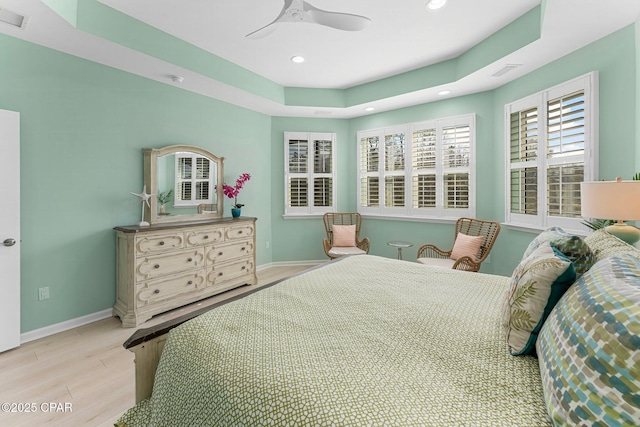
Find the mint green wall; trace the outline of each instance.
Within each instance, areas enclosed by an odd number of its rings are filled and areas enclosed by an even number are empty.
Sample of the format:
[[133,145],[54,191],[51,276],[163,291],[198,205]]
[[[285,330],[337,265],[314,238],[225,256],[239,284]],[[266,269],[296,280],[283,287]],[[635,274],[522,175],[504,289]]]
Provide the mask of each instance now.
[[[416,106],[358,118],[350,121],[350,150],[353,154],[349,178],[354,197],[353,209],[356,209],[355,200],[357,175],[356,164],[356,155],[357,131],[433,119],[455,116],[472,113],[476,113],[476,155],[477,197],[476,216],[489,219],[493,216],[494,194],[492,187],[496,160],[492,151],[492,143],[495,138],[493,126],[493,97],[490,91]],[[363,226],[363,231],[371,241],[371,254],[392,257],[396,255],[396,249],[387,245],[387,241],[402,240],[413,243],[414,247],[403,250],[404,259],[415,260],[418,246],[425,243],[432,243],[444,248],[451,248],[453,244],[454,227],[452,223],[415,222],[392,220],[377,220],[367,219]],[[483,272],[491,272],[491,264],[483,265]]]
[[[640,134],[640,129],[636,127],[636,103],[640,97],[636,88],[636,50],[640,49],[634,25],[621,30],[493,91],[450,99],[349,120],[345,139],[340,133],[340,171],[346,171],[346,182],[341,179],[340,188],[345,188],[350,196],[338,209],[351,210],[356,209],[356,131],[470,113],[477,114],[477,217],[504,221],[504,105],[511,102],[595,70],[599,72],[600,91],[599,128],[600,149],[599,166],[601,179],[611,179],[618,175],[630,178],[636,168],[636,159],[640,157],[636,148],[636,133]],[[406,240],[414,243],[415,247],[405,250],[405,259],[414,259],[417,246],[424,242],[432,242],[443,247],[452,247],[453,225],[436,223],[389,220],[376,220],[368,218],[363,224],[363,234],[372,240],[371,254],[393,257],[396,251],[385,243],[391,240]],[[284,201],[283,179],[280,175],[274,182],[273,205],[274,234],[283,242],[300,242],[301,247],[291,248],[274,247],[273,261],[324,259],[321,249],[305,249],[304,244],[322,239],[323,230],[320,220],[281,220]],[[503,227],[492,253],[491,263],[483,265],[482,272],[510,275],[535,232],[524,232]],[[273,118],[274,172],[283,167],[282,140],[283,132],[289,130],[314,130],[321,122],[323,130],[331,130],[332,123],[309,119]]]
[[[115,298],[115,226],[140,222],[140,206],[130,192],[140,192],[143,182],[141,148],[162,146],[179,143],[200,146],[226,158],[225,178],[233,182],[242,171],[253,175],[240,196],[244,215],[258,217],[258,246],[270,239],[271,205],[271,158],[270,117],[9,37],[0,34],[0,108],[21,112],[21,277],[21,328],[24,332],[110,308]],[[50,286],[50,300],[37,301],[38,287]],[[263,264],[271,261],[269,253],[259,251],[257,263]],[[230,210],[231,203],[225,199],[225,214]]]
[[[632,25],[566,56],[494,91],[495,128],[497,137],[494,146],[495,155],[502,159],[504,155],[503,133],[504,123],[504,105],[508,103],[595,70],[599,72],[599,178],[610,180],[620,176],[630,179],[634,172],[637,153],[636,134],[636,56],[635,29]],[[503,228],[500,237],[492,251],[494,259],[500,259],[499,265],[494,265],[496,274],[510,275],[528,244],[536,235],[532,233]],[[504,165],[501,160],[497,165],[497,174],[499,178],[494,182],[497,195],[495,214],[497,218],[504,219]]]
[[[284,136],[284,132],[323,132],[336,133],[337,143],[337,178],[338,182],[337,195],[337,205],[339,210],[349,210],[355,208],[351,205],[354,194],[351,187],[355,178],[351,179],[350,169],[355,165],[355,151],[352,157],[349,152],[349,144],[351,140],[348,131],[348,121],[339,119],[314,119],[279,117],[273,117],[272,122],[272,145],[271,149],[273,174],[271,190],[272,208],[271,212],[272,224],[272,261],[312,260],[320,260],[327,259],[322,246],[322,240],[325,234],[322,218],[296,219],[284,219]],[[264,246],[257,249],[263,250]]]
[[[477,216],[504,220],[503,108],[504,104],[594,70],[600,71],[600,177],[629,176],[640,167],[640,155],[635,142],[640,133],[637,105],[640,99],[637,76],[640,36],[632,25],[496,90],[348,120],[270,117],[25,42],[0,34],[0,108],[21,112],[22,310],[22,331],[28,331],[110,308],[115,298],[115,241],[113,227],[139,222],[140,209],[130,192],[142,189],[142,155],[140,149],[178,143],[202,146],[226,158],[225,178],[232,183],[240,173],[248,172],[253,176],[239,197],[244,215],[258,217],[257,250],[258,266],[269,262],[325,259],[320,243],[324,233],[321,219],[284,220],[283,131],[335,132],[338,136],[338,209],[355,210],[356,178],[356,132],[360,130],[469,113],[477,113]],[[388,240],[405,239],[417,245],[427,241],[450,247],[453,225],[369,219],[362,229],[372,240],[372,254],[395,257],[395,250],[385,244]],[[492,263],[484,266],[483,271],[509,275],[534,234],[503,228],[492,255]],[[37,288],[50,286],[51,299],[37,302]],[[405,252],[407,260],[414,257],[416,246]],[[227,212],[231,203],[225,199]]]
[[[355,211],[357,207],[355,198],[357,173],[356,164],[356,134],[358,130],[458,115],[476,112],[478,170],[480,201],[477,212],[485,216],[491,212],[493,193],[486,188],[493,179],[493,155],[487,148],[493,139],[492,94],[482,93],[393,111],[349,120],[310,119],[274,117],[272,121],[273,148],[273,170],[284,169],[284,153],[283,136],[285,131],[337,132],[338,141],[338,211]],[[284,180],[282,176],[273,181],[273,261],[326,259],[321,243],[325,234],[322,218],[300,219],[283,219],[284,207]],[[361,235],[371,238],[371,254],[386,256],[396,256],[396,250],[385,243],[391,240],[406,240],[414,243],[416,247],[405,250],[406,259],[414,259],[417,246],[428,238],[437,243],[451,245],[453,237],[453,225],[367,219],[363,224]]]

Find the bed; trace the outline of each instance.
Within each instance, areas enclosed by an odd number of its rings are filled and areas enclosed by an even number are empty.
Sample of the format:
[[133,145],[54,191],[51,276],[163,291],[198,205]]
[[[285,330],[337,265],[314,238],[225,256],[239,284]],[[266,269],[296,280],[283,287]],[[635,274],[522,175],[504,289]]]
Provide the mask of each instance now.
[[[571,408],[564,413],[552,390],[571,365],[549,340],[554,337],[543,328],[546,362],[552,361],[541,376],[541,361],[532,355],[513,357],[508,349],[502,317],[512,278],[456,271],[368,255],[344,257],[203,312],[190,319],[182,318],[152,330],[140,330],[124,345],[136,353],[137,404],[122,416],[117,426],[312,426],[327,425],[372,426],[543,426],[571,424]],[[618,425],[633,425],[633,420],[640,420],[638,380],[622,392],[629,399]],[[637,346],[624,367],[626,377],[640,377],[640,350]],[[632,321],[638,321],[639,313],[633,312]],[[560,366],[562,373],[548,373]],[[630,329],[637,339],[640,330]]]

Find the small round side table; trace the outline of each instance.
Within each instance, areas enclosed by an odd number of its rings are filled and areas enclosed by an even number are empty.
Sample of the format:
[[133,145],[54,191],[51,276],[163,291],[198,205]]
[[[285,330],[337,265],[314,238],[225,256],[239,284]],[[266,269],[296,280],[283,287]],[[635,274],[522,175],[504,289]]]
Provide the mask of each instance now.
[[396,247],[398,252],[397,255],[397,259],[402,260],[402,249],[412,247],[413,245],[412,243],[404,241],[391,241],[387,243],[390,246]]

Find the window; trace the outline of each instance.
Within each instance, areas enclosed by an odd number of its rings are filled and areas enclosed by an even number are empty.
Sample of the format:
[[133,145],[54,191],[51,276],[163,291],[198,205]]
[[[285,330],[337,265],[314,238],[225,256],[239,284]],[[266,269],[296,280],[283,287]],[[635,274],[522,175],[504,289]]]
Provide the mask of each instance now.
[[308,215],[321,215],[326,212],[335,211],[335,151],[336,135],[332,133],[311,133],[285,132],[284,138],[285,150],[285,216]]
[[397,217],[436,218],[456,218],[460,216],[473,216],[475,212],[475,171],[474,158],[475,136],[475,115],[466,115],[457,117],[410,124],[388,128],[358,132],[358,188],[359,212],[364,214]]
[[581,229],[581,213],[580,182],[596,179],[597,134],[594,130],[597,122],[597,74],[591,73],[505,106],[507,167],[506,218],[507,223],[537,228],[544,228],[555,225],[575,230]]
[[175,165],[176,186],[175,193],[175,206],[196,206],[202,203],[212,203],[212,178],[213,174],[212,167],[210,160],[205,157],[192,153],[177,153]]

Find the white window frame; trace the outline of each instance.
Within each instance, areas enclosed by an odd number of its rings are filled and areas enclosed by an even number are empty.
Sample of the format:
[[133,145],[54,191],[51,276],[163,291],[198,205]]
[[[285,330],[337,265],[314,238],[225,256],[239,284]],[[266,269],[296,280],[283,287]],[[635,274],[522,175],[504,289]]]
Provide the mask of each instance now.
[[[198,154],[180,152],[175,154],[175,169],[174,174],[175,178],[174,201],[173,207],[193,207],[202,204],[211,204],[213,199],[213,183],[214,165],[212,161],[206,157]],[[192,174],[190,179],[181,179],[179,175],[179,162],[185,158],[190,158],[192,162]],[[196,178],[196,167],[197,159],[206,159],[209,163],[209,177],[206,179],[200,179]],[[197,182],[204,182],[209,181],[208,195],[207,199],[195,199]],[[183,200],[178,196],[181,194],[180,187],[180,183],[187,181],[192,183],[191,200]]]
[[[301,132],[284,132],[284,139],[284,218],[304,218],[321,216],[328,212],[335,212],[337,203],[337,137],[335,133]],[[307,172],[303,173],[291,173],[289,170],[289,140],[308,140]],[[326,140],[331,141],[331,173],[318,173],[314,172],[314,141],[323,141]],[[289,180],[296,177],[303,177],[307,179],[308,187],[307,192],[308,202],[308,206],[290,206]],[[331,187],[332,197],[330,206],[314,206],[314,178],[331,178]]]
[[[583,218],[571,218],[548,215],[547,196],[547,166],[552,165],[570,164],[583,162],[584,166],[584,181],[598,180],[598,72],[592,72],[548,89],[505,105],[505,225],[526,230],[529,229],[536,232],[552,226],[558,226],[568,231],[583,233],[588,230],[581,222]],[[547,159],[547,101],[580,91],[584,91],[584,154],[568,156],[560,159]],[[538,113],[537,152],[536,161],[519,162],[512,164],[510,157],[510,114],[533,107],[537,108]],[[536,215],[511,213],[511,170],[525,167],[537,167],[537,199],[538,207]]]
[[[449,221],[464,216],[474,217],[476,208],[476,167],[475,163],[476,127],[475,113],[457,116],[370,130],[357,131],[357,209],[362,215],[395,219],[414,220],[442,220]],[[452,171],[443,167],[444,156],[443,149],[443,129],[452,126],[464,126],[469,125],[469,166],[464,168],[463,172],[469,174],[469,185],[468,208],[460,209],[445,208],[444,177],[446,173]],[[436,208],[418,208],[413,206],[413,177],[420,172],[413,169],[413,132],[433,127],[436,131]],[[385,136],[404,132],[405,138],[405,166],[404,171],[384,171],[385,160]],[[387,207],[385,197],[385,176],[401,175],[405,177],[405,207]],[[363,152],[361,144],[364,138],[378,137],[380,144],[379,148],[378,171],[374,172],[367,172],[362,170],[362,160]],[[362,206],[362,193],[361,180],[366,177],[379,177],[379,206]]]

